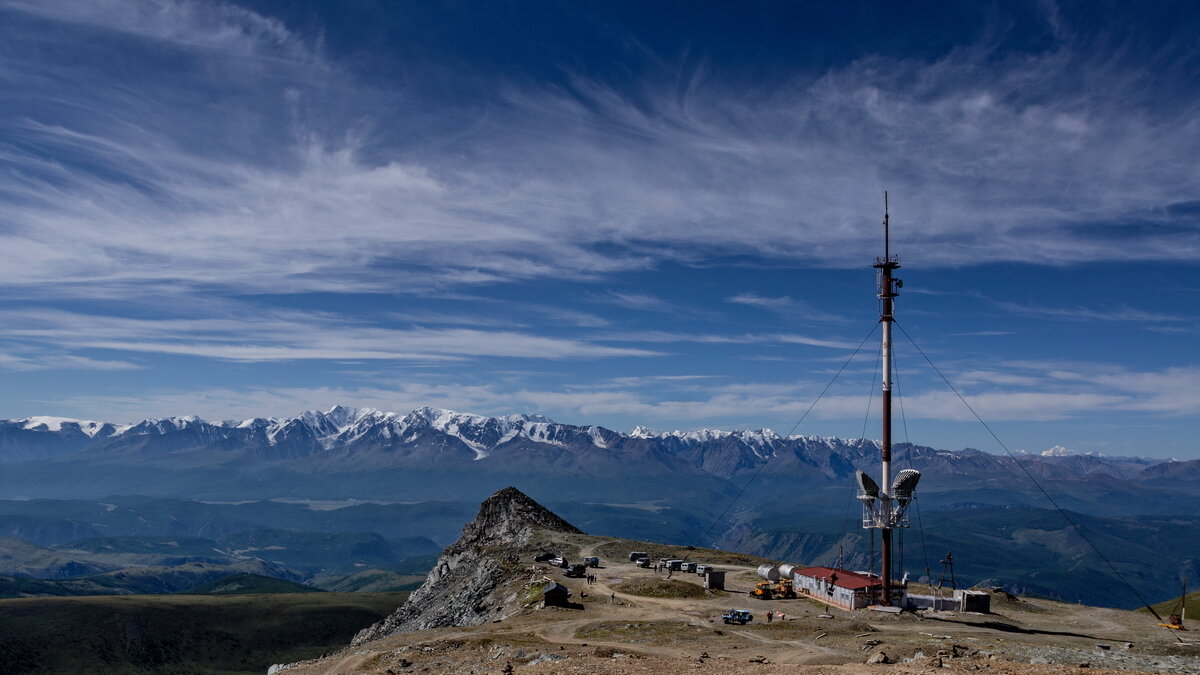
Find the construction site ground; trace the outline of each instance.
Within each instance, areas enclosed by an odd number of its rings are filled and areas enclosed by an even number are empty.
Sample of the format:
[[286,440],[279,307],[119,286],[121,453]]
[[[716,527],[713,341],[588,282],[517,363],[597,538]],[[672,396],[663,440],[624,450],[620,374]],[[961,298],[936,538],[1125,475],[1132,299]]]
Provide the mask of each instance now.
[[[596,583],[561,576],[561,570],[546,568],[546,575],[570,588],[575,608],[550,607],[522,613],[482,626],[434,629],[394,635],[314,661],[286,666],[279,670],[294,675],[322,673],[681,673],[927,673],[935,669],[997,673],[1130,672],[1200,673],[1200,634],[1161,629],[1149,615],[992,593],[990,613],[932,612],[892,614],[866,610],[852,612],[828,607],[809,598],[760,600],[748,595],[758,581],[755,558],[713,551],[690,551],[660,545],[651,555],[669,553],[726,570],[726,591],[707,592],[694,597],[649,597],[621,592],[621,584],[632,579],[665,580],[669,574],[638,567],[627,558],[629,550],[646,550],[644,543],[556,533],[555,538],[582,556],[597,555],[601,560]],[[731,608],[752,610],[755,619],[748,625],[725,625],[720,617]],[[675,571],[669,579],[701,585],[698,575]],[[784,615],[768,624],[767,611]]]

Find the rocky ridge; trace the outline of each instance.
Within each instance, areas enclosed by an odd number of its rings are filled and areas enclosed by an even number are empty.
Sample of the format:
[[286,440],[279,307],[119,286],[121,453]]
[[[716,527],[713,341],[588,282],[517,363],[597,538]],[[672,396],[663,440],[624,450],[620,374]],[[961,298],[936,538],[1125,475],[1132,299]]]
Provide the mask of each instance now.
[[351,643],[355,645],[402,632],[444,627],[481,625],[511,610],[513,597],[509,585],[523,577],[524,569],[512,562],[514,552],[529,543],[536,531],[545,530],[561,533],[582,534],[580,530],[544,507],[514,487],[506,487],[484,500],[475,519],[465,526],[459,539],[444,551],[420,588],[413,592],[408,601],[387,618],[359,632]]

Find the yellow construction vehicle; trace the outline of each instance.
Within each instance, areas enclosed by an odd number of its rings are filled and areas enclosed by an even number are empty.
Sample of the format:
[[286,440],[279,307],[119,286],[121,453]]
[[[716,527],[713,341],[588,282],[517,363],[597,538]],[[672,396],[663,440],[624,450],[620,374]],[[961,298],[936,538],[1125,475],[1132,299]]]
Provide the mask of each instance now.
[[794,589],[792,580],[788,579],[782,579],[776,583],[773,589],[772,589],[774,597],[782,599],[793,599],[798,597]]
[[753,597],[764,600],[768,600],[771,599],[774,589],[772,583],[768,581],[764,581],[756,584],[755,588],[751,594]]

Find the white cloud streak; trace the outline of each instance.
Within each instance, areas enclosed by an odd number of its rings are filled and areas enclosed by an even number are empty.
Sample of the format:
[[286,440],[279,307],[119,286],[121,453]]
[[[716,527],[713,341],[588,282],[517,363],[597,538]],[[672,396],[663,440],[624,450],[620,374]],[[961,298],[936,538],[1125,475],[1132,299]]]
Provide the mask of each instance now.
[[[80,415],[115,421],[181,414],[197,414],[210,419],[289,415],[304,410],[344,404],[405,411],[424,405],[495,415],[531,411],[576,424],[592,424],[615,418],[632,419],[638,423],[667,428],[679,424],[712,424],[715,420],[727,426],[774,426],[776,432],[784,433],[806,412],[819,385],[731,381],[727,378],[694,375],[623,378],[550,390],[499,382],[469,385],[403,380],[384,387],[228,388],[190,392],[154,392],[141,396],[77,396],[55,403],[55,409],[45,413]],[[1171,417],[1193,414],[1200,401],[1200,368],[1139,372],[1111,368],[1096,377],[1084,372],[1049,376],[1035,386],[967,392],[967,399],[986,421],[1046,422],[1070,419],[1098,412],[1113,415],[1131,413]],[[909,420],[974,421],[974,416],[949,390],[924,390],[904,396],[904,411]],[[861,420],[867,403],[864,396],[833,393],[823,398],[813,410],[811,420]],[[815,433],[811,423],[797,433]]]
[[[601,345],[578,339],[552,337],[508,330],[485,330],[470,328],[385,328],[331,314],[275,311],[260,314],[197,319],[137,319],[46,310],[18,311],[0,311],[0,335],[12,341],[35,341],[65,349],[81,350],[85,349],[194,356],[231,361],[258,362],[313,359],[332,360],[384,360],[444,362],[486,357],[503,357],[554,360],[655,356],[659,352],[638,348]],[[71,357],[82,365],[95,360]]]
[[[430,154],[405,145],[405,137],[419,130],[393,126],[385,110],[432,104],[411,91],[383,101],[347,72],[333,72],[281,22],[220,3],[145,0],[125,3],[15,3],[5,8],[89,28],[121,31],[212,51],[205,86],[231,79],[262,90],[256,97],[228,96],[233,130],[245,119],[277,114],[286,132],[258,138],[256,153],[232,145],[201,151],[193,141],[209,129],[208,115],[136,82],[106,96],[59,63],[34,61],[13,48],[4,53],[6,86],[26,102],[3,127],[0,159],[20,176],[3,189],[7,226],[0,239],[13,262],[0,273],[0,284],[118,297],[127,284],[196,285],[260,292],[387,290],[544,278],[595,278],[671,260],[687,264],[737,253],[820,265],[856,264],[877,240],[875,195],[884,183],[893,188],[896,244],[926,267],[1012,260],[1054,264],[1099,260],[1194,260],[1200,250],[1195,224],[1167,207],[1196,198],[1200,126],[1195,116],[1139,104],[1140,73],[1125,64],[1063,46],[1056,53],[996,59],[985,49],[959,49],[934,62],[865,58],[811,80],[777,83],[767,91],[741,90],[696,76],[681,96],[648,80],[640,91],[621,92],[578,78],[570,91],[511,86],[449,147]],[[364,102],[356,125],[335,136],[315,119],[337,120],[338,108],[301,117],[299,111],[358,96]],[[283,51],[295,57],[290,65],[254,70],[224,57]],[[1124,238],[1121,226],[1148,218],[1159,224]],[[66,113],[59,98],[79,84],[78,110]],[[1082,78],[1104,88],[1071,86]]]

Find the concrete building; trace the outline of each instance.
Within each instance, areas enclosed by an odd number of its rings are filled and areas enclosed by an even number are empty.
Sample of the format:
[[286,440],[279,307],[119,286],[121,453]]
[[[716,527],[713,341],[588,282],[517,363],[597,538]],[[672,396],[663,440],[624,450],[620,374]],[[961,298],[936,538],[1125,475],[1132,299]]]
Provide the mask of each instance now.
[[984,591],[964,589],[956,589],[951,594],[942,596],[911,594],[906,595],[905,607],[909,609],[932,609],[942,611],[960,611],[986,613],[990,613],[990,595]]

